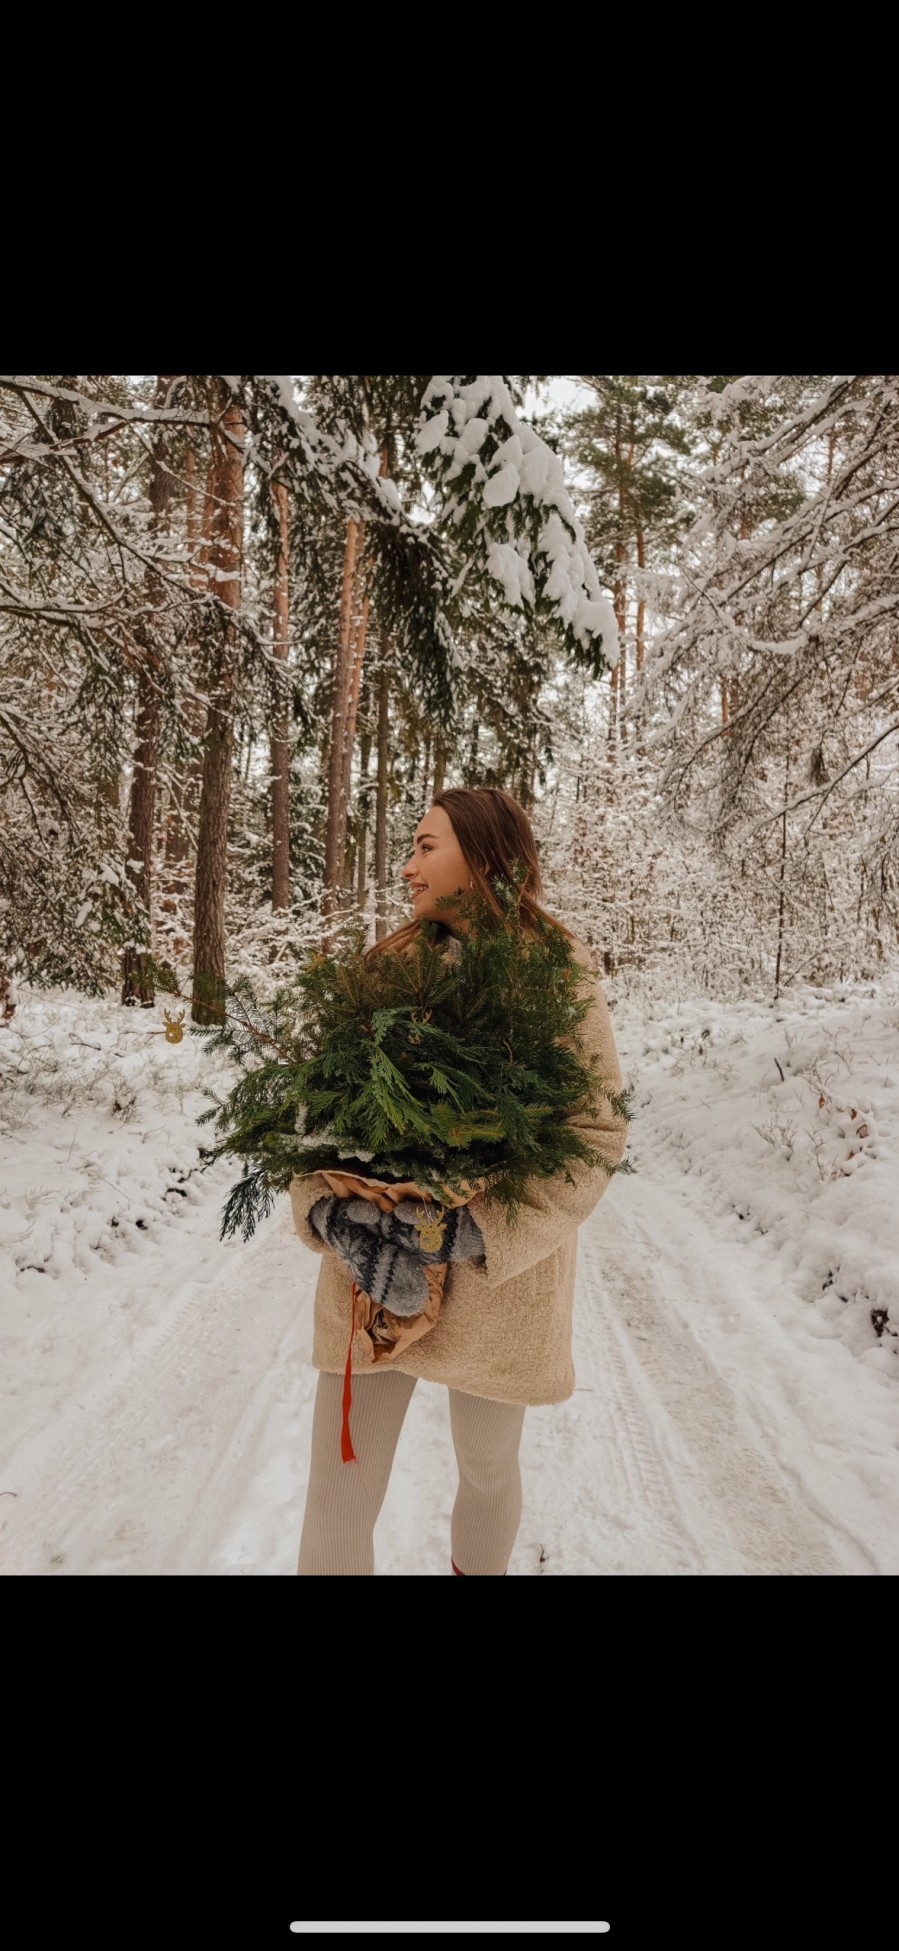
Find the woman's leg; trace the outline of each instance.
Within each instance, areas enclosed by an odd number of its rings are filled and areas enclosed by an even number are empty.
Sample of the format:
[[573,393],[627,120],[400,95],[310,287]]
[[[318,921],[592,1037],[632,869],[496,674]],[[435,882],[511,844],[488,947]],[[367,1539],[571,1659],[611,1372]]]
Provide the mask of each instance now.
[[462,1575],[504,1575],[520,1523],[522,1494],[518,1454],[526,1405],[498,1402],[449,1389],[451,1427],[459,1471],[459,1486],[451,1518],[452,1560]]
[[353,1375],[350,1425],[355,1461],[342,1461],[340,1441],[344,1376],[320,1372],[314,1407],[310,1474],[296,1575],[372,1575],[374,1571],[373,1529],[385,1495],[401,1428],[417,1379],[392,1369],[372,1375]]

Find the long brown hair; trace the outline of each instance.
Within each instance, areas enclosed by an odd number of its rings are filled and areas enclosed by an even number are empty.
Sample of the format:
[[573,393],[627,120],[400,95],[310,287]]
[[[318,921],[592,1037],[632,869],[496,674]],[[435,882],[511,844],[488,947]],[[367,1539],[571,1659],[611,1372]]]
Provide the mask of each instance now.
[[[435,796],[431,803],[446,810],[474,884],[498,918],[504,912],[490,883],[490,876],[499,873],[509,878],[516,859],[527,867],[518,909],[523,928],[535,932],[538,917],[561,930],[572,942],[576,939],[560,920],[548,914],[541,905],[542,883],[533,829],[525,810],[509,792],[495,787],[468,788],[448,788]],[[414,917],[366,950],[366,959],[385,951],[400,952],[420,935],[425,917]],[[441,935],[449,932],[444,922],[437,921]]]

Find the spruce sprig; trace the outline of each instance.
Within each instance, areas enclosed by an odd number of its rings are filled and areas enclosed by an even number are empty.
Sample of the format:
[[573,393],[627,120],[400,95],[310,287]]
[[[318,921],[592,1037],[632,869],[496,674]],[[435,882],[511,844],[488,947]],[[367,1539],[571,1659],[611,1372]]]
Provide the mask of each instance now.
[[198,1122],[215,1119],[220,1141],[204,1155],[209,1163],[226,1154],[243,1159],[243,1174],[224,1207],[221,1238],[241,1232],[246,1241],[295,1175],[338,1168],[388,1180],[412,1180],[440,1201],[476,1179],[485,1180],[485,1203],[499,1203],[512,1225],[525,1199],[528,1179],[552,1177],[578,1160],[611,1173],[629,1167],[607,1161],[568,1120],[607,1102],[620,1118],[628,1115],[628,1095],[610,1091],[597,1074],[598,1059],[584,1053],[579,1032],[591,998],[577,994],[585,976],[566,937],[548,922],[532,933],[521,926],[518,905],[523,869],[516,867],[514,880],[493,879],[502,914],[497,918],[477,889],[452,904],[468,929],[451,939],[454,960],[438,951],[447,945],[438,922],[428,920],[407,952],[388,951],[366,962],[360,937],[338,957],[313,953],[266,1007],[259,1003],[246,976],[226,990],[224,1020],[191,1030],[208,1038],[211,1049],[227,1049],[243,1073],[225,1099],[207,1090],[211,1103]]

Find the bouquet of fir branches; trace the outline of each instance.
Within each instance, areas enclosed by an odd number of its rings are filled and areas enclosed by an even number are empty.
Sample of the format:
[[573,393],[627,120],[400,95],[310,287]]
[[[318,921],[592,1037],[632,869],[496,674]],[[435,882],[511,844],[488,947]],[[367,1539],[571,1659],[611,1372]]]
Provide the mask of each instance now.
[[578,1160],[616,1171],[567,1121],[570,1114],[607,1100],[616,1114],[627,1116],[626,1096],[609,1091],[582,1047],[578,1031],[591,999],[578,993],[586,979],[567,937],[547,921],[525,931],[518,914],[518,882],[493,880],[502,911],[498,918],[476,889],[453,905],[465,929],[447,938],[433,920],[409,946],[365,959],[360,929],[350,950],[337,957],[313,953],[267,1007],[257,1003],[249,981],[241,977],[227,993],[225,1021],[198,1030],[216,1048],[228,1048],[244,1073],[224,1101],[216,1096],[200,1122],[215,1118],[220,1140],[205,1157],[235,1156],[243,1161],[243,1176],[229,1192],[220,1237],[241,1233],[246,1240],[296,1174],[344,1172],[390,1183],[412,1182],[442,1206],[458,1205],[478,1187],[514,1221],[530,1178],[550,1178]]

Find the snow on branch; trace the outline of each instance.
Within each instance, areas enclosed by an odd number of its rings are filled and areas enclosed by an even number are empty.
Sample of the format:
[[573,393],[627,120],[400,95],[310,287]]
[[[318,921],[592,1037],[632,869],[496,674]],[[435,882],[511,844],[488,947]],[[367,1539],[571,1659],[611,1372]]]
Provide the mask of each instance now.
[[577,662],[588,662],[595,677],[618,661],[617,625],[611,601],[602,588],[577,515],[567,491],[561,459],[517,413],[504,378],[493,376],[434,376],[425,392],[416,449],[426,464],[429,457],[445,497],[441,525],[456,525],[472,551],[458,584],[480,569],[501,592],[508,608],[539,611],[554,621]]

